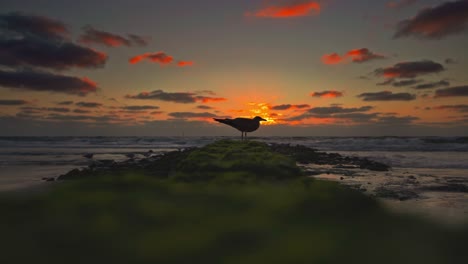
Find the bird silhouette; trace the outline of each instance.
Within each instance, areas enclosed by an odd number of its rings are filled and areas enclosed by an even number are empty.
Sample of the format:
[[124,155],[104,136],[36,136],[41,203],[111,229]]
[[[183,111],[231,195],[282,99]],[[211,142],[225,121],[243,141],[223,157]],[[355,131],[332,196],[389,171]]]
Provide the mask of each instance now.
[[241,131],[241,139],[244,140],[244,134],[246,139],[247,135],[247,132],[251,132],[255,131],[259,128],[260,124],[260,121],[268,121],[258,116],[257,116],[252,119],[246,118],[224,119],[220,119],[214,118],[214,120],[221,123],[226,124],[237,129],[237,130]]

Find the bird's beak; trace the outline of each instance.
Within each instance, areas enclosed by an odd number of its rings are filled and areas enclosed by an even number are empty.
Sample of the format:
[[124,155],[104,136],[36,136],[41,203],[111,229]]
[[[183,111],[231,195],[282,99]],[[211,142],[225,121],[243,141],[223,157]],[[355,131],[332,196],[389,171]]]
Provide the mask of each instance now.
[[260,122],[261,121],[268,121],[265,119],[261,118]]

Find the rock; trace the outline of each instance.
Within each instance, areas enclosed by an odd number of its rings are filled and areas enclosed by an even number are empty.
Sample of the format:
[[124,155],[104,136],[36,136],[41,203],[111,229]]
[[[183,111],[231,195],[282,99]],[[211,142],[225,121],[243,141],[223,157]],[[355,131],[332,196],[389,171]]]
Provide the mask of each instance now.
[[376,196],[381,198],[396,199],[403,201],[411,199],[418,198],[419,196],[418,194],[412,191],[408,190],[393,190],[382,187],[379,187],[375,189],[375,194]]
[[[179,150],[160,154],[160,153],[152,155],[153,150],[149,150],[145,153],[140,153],[147,158],[135,159],[136,153],[127,153],[126,156],[130,159],[120,162],[116,162],[113,160],[94,160],[87,169],[81,170],[75,169],[65,174],[58,177],[56,180],[73,179],[92,176],[109,173],[115,174],[117,172],[135,169],[154,176],[164,178],[168,177],[175,169],[181,160],[187,157],[193,151],[198,148],[185,148]],[[297,163],[304,164],[332,165],[334,169],[315,169],[312,171],[306,170],[307,175],[314,175],[326,173],[353,177],[358,168],[378,171],[388,171],[390,166],[363,158],[353,157],[345,157],[337,153],[330,153],[320,152],[312,148],[300,145],[292,146],[288,144],[271,144],[267,146],[270,151],[284,155],[289,157]],[[90,158],[93,155],[89,154]]]
[[85,153],[87,154],[81,155],[84,157],[90,159],[92,159],[94,154],[92,153]]
[[428,191],[432,191],[451,192],[459,192],[468,193],[468,187],[462,184],[452,183],[446,185],[428,186],[423,188],[423,190]]
[[364,159],[360,165],[361,170],[362,169],[366,169],[374,171],[387,171],[389,170],[389,166],[382,163],[371,161],[367,159]]
[[61,175],[56,179],[59,180],[70,180],[82,178],[84,176],[86,176],[86,174],[89,174],[89,170],[86,169],[82,170],[76,169],[74,169],[63,175]]
[[55,178],[53,177],[44,177],[41,179],[48,182],[55,181]]

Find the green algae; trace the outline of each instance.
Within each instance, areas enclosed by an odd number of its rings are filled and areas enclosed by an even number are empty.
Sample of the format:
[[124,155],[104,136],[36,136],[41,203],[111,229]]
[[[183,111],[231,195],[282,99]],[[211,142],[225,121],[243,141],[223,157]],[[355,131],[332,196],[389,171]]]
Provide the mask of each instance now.
[[222,140],[193,151],[183,160],[178,165],[172,178],[177,181],[189,181],[187,182],[214,180],[218,182],[229,182],[242,183],[256,181],[277,181],[294,179],[303,175],[300,169],[293,160],[283,155],[270,151],[267,145],[264,143],[252,141],[242,141]]
[[265,144],[256,142],[220,141],[188,153],[175,164],[168,177],[155,177],[141,171],[123,171],[116,175],[108,173],[93,177],[85,177],[79,180],[62,182],[49,192],[32,196],[5,196],[0,199],[2,214],[0,218],[0,263],[251,263],[459,263],[468,257],[465,248],[468,236],[468,228],[448,229],[411,217],[392,214],[383,209],[376,200],[332,182],[319,181],[304,177],[291,158],[269,151]]

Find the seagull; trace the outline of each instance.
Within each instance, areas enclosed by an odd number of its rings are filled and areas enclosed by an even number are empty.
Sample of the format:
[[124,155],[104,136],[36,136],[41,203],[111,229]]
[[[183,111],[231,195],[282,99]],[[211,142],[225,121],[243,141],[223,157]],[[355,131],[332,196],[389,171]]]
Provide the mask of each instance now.
[[245,135],[245,139],[247,136],[247,132],[252,132],[258,129],[260,125],[260,121],[268,121],[258,116],[257,116],[252,119],[246,118],[224,119],[220,119],[214,118],[215,121],[226,124],[237,129],[238,130],[242,132],[241,138],[243,141],[244,137],[244,133]]

